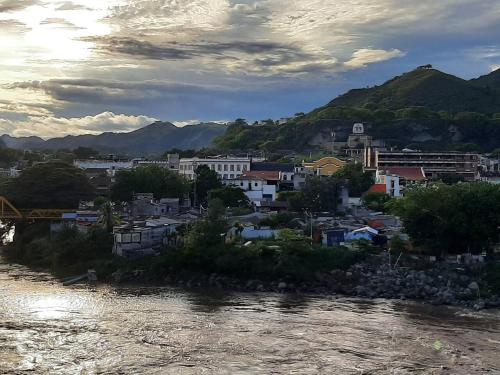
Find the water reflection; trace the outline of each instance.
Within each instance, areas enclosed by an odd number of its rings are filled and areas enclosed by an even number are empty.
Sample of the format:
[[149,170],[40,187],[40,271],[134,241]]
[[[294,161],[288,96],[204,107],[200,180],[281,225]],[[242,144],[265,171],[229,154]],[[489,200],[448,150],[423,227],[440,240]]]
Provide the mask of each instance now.
[[[28,371],[33,374],[265,374],[393,374],[448,374],[469,375],[500,372],[500,362],[497,351],[500,340],[500,315],[493,312],[477,314],[456,309],[428,306],[410,302],[374,301],[335,297],[250,293],[229,293],[218,290],[186,290],[168,288],[124,286],[120,287],[100,286],[89,288],[82,286],[66,288],[56,282],[21,268],[0,265],[0,374],[21,374]],[[441,346],[432,346],[438,339]]]

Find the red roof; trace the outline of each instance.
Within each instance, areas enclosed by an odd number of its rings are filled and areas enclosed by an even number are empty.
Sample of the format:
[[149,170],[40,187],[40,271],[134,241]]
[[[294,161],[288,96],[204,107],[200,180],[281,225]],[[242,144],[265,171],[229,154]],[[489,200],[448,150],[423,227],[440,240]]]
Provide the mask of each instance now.
[[386,186],[385,184],[375,184],[371,186],[369,190],[370,193],[387,193]]
[[382,169],[388,174],[396,175],[409,181],[421,181],[426,180],[425,172],[424,172],[423,168],[419,167],[387,167]]
[[280,179],[280,172],[278,171],[248,171],[243,174],[243,175],[238,178],[241,179],[260,179],[270,181],[279,181]]

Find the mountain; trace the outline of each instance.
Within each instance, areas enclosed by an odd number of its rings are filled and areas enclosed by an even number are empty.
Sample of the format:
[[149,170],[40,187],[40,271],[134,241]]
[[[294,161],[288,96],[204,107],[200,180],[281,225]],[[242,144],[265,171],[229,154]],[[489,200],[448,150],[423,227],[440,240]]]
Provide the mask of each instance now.
[[488,114],[500,112],[500,93],[487,87],[486,82],[495,82],[500,88],[500,71],[472,81],[468,81],[432,68],[419,68],[412,71],[396,77],[379,86],[368,88],[352,90],[330,102],[327,106],[343,106],[395,110],[408,107],[421,106],[436,111],[445,111],[453,113],[464,112],[478,112]]
[[113,153],[135,155],[149,155],[162,153],[172,148],[185,149],[199,149],[210,146],[214,138],[223,134],[226,130],[226,125],[214,123],[204,123],[179,127],[167,122],[157,122],[129,133],[118,133],[108,132],[97,135],[89,135],[69,136],[44,140],[38,137],[29,137],[17,138],[6,135],[0,137],[7,147],[17,149],[74,149],[80,146],[89,147],[104,153]]
[[230,125],[226,133],[214,141],[215,146],[223,150],[243,150],[260,149],[269,154],[286,154],[292,150],[309,153],[315,152],[322,147],[330,148],[333,136],[337,142],[346,142],[352,130],[353,124],[359,122],[364,123],[366,133],[375,139],[384,141],[388,146],[438,151],[448,150],[489,152],[500,147],[500,91],[493,88],[500,76],[500,70],[470,81],[444,73],[426,66],[396,77],[381,85],[370,88],[352,90],[327,104],[282,125],[270,125],[255,126],[239,123]]
[[500,90],[500,68],[498,68],[498,69],[490,73],[491,74],[484,75],[476,79],[471,80],[470,82],[478,86],[489,88],[497,90]]

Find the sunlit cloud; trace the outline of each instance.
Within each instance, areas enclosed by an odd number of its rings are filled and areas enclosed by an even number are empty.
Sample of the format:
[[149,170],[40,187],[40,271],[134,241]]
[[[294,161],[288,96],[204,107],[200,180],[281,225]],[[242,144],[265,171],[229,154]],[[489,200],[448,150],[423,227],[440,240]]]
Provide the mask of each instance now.
[[[354,2],[350,0],[103,0],[0,0],[0,114],[4,132],[43,135],[56,134],[43,118],[54,122],[75,121],[78,126],[65,123],[69,132],[97,132],[96,128],[84,126],[80,119],[100,113],[117,113],[176,121],[180,124],[233,116],[266,118],[273,116],[281,117],[324,104],[345,89],[379,82],[424,63],[438,64],[463,67],[465,76],[479,75],[499,66],[500,5],[497,0],[369,0]],[[130,125],[103,121],[107,129],[131,129]],[[309,100],[307,106],[297,108],[305,99]],[[12,116],[25,116],[22,121]],[[277,91],[285,97],[276,97]],[[360,71],[364,76],[353,74]]]

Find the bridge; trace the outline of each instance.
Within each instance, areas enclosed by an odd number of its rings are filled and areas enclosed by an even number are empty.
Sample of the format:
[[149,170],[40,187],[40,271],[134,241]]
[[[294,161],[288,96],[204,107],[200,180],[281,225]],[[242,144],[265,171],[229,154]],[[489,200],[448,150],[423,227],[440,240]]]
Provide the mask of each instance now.
[[75,210],[65,209],[19,209],[14,206],[9,200],[2,196],[0,196],[0,220],[14,220],[19,221],[28,220],[57,220],[62,219],[63,214],[66,213],[75,212]]

